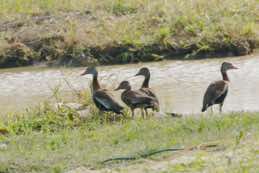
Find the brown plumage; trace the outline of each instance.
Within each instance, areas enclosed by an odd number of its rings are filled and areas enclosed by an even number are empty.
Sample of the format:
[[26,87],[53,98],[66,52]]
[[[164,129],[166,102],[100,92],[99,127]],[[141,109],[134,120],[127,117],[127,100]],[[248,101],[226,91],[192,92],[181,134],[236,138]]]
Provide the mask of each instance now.
[[[130,107],[132,114],[132,118],[134,118],[134,110],[137,108],[142,108],[147,109],[145,108],[152,107],[156,108],[158,107],[157,103],[154,98],[149,96],[144,93],[139,91],[140,90],[135,91],[131,90],[131,87],[129,82],[127,81],[122,81],[116,90],[124,89],[122,90],[124,90],[121,95],[121,98],[124,103],[128,106]],[[142,116],[144,116],[143,114]]]
[[222,112],[222,108],[223,104],[228,92],[229,78],[228,79],[227,71],[233,69],[237,69],[237,67],[236,67],[230,63],[226,62],[223,62],[221,66],[221,75],[222,73],[223,80],[216,81],[210,84],[207,89],[204,95],[203,99],[203,103],[202,112],[206,111],[208,107],[212,106],[216,104],[219,104],[220,112]]
[[123,107],[118,104],[114,99],[108,92],[106,89],[102,89],[98,81],[98,73],[95,67],[89,67],[80,75],[84,75],[89,74],[93,75],[92,88],[92,97],[95,104],[97,108],[101,111],[109,112],[113,112],[117,114],[122,114]]
[[[147,107],[150,108],[154,111],[154,110],[159,111],[159,102],[157,97],[150,87],[149,86],[150,77],[151,77],[149,69],[146,67],[142,67],[144,68],[141,68],[135,76],[144,76],[144,80],[140,89],[139,90],[149,96],[154,98],[154,99],[156,103],[156,107]],[[148,108],[146,108],[145,111],[147,111],[146,109]]]

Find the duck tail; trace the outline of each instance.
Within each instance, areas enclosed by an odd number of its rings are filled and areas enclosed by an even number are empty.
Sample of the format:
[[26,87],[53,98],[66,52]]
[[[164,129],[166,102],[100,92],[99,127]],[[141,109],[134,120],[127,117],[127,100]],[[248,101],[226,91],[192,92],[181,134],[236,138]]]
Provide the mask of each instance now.
[[201,112],[205,112],[207,110],[207,106],[203,106],[203,107],[201,111]]
[[114,108],[114,112],[118,114],[122,114],[124,109],[125,108],[120,105],[116,105]]
[[118,110],[114,111],[116,114],[122,114],[123,116],[124,112],[123,114],[123,109]]
[[155,111],[159,112],[160,111],[160,107],[158,102],[154,101],[153,103],[152,110]]
[[153,109],[153,111],[160,112],[160,108],[159,105],[155,105]]

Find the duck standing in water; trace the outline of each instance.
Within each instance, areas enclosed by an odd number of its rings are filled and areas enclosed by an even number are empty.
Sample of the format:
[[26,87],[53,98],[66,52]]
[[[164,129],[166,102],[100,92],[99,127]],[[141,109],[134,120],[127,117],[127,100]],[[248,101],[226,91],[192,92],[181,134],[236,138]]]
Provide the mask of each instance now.
[[106,89],[102,89],[98,81],[98,73],[95,67],[87,67],[85,71],[81,74],[81,76],[89,74],[93,75],[92,88],[92,98],[96,106],[100,111],[107,112],[113,112],[117,114],[123,114],[122,109],[123,111],[123,107],[118,104],[108,92]]
[[[158,107],[156,100],[152,97],[149,96],[144,93],[139,91],[140,90],[136,91],[131,90],[131,86],[129,82],[127,81],[122,81],[116,90],[120,90],[120,89],[124,90],[121,95],[121,98],[124,103],[128,106],[130,107],[132,114],[132,118],[134,118],[134,110],[137,108],[145,109],[148,108],[153,107],[157,109]],[[142,115],[144,119],[144,114],[142,114]]]
[[223,62],[221,66],[221,72],[223,79],[223,80],[216,81],[210,84],[207,89],[203,98],[203,103],[202,112],[206,111],[208,107],[215,105],[215,104],[219,104],[219,111],[222,112],[222,108],[226,97],[228,92],[229,80],[227,73],[228,70],[235,69],[239,69],[232,64],[227,62]]
[[146,115],[147,113],[147,108],[151,108],[154,112],[154,110],[159,111],[159,102],[157,97],[154,93],[149,86],[150,77],[151,77],[149,69],[146,67],[142,67],[144,68],[141,68],[135,76],[144,76],[144,80],[140,89],[139,90],[149,96],[154,98],[155,102],[156,102],[156,106],[154,107],[155,106],[148,107],[145,109]]

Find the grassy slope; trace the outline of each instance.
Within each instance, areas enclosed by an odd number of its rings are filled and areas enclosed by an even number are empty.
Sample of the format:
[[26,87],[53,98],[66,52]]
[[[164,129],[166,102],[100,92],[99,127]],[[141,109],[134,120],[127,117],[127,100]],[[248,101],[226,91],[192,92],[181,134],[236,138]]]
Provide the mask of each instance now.
[[185,55],[186,58],[194,56],[198,54],[241,55],[249,53],[258,45],[259,36],[258,31],[258,23],[259,17],[258,12],[259,4],[258,0],[214,0],[210,1],[204,0],[197,0],[193,1],[185,0],[180,1],[170,0],[159,0],[155,1],[145,0],[108,0],[104,1],[76,0],[65,0],[61,1],[55,0],[33,1],[35,0],[6,0],[0,2],[0,55],[0,66],[28,65],[35,61],[48,61],[49,63],[83,65],[98,62],[105,64],[110,63],[122,63],[153,60],[158,60],[164,57],[172,57]]
[[[8,142],[7,149],[0,149],[0,172],[10,173],[11,172],[62,172],[80,167],[103,169],[104,165],[100,165],[99,162],[111,157],[137,155],[151,150],[169,147],[188,147],[198,145],[204,143],[215,142],[226,149],[212,152],[200,151],[183,154],[185,157],[196,158],[190,162],[181,163],[177,162],[169,164],[170,162],[163,166],[165,172],[171,172],[213,170],[214,165],[221,165],[217,168],[218,172],[233,170],[237,172],[248,171],[257,168],[258,158],[258,141],[259,113],[232,113],[219,116],[191,116],[180,119],[174,119],[170,117],[160,118],[151,118],[147,120],[138,119],[134,120],[122,120],[117,122],[100,124],[100,118],[90,118],[86,120],[79,120],[71,110],[62,109],[55,111],[47,107],[26,112],[21,118],[6,118],[1,121],[3,127],[7,128],[10,133],[8,136],[0,136],[0,141],[4,142]],[[133,170],[155,170],[154,165],[158,164],[163,158],[168,160],[174,154],[168,153],[153,157],[156,161],[149,166],[145,161],[134,161],[121,167],[120,164],[111,165],[105,168],[116,170],[120,172],[130,172]],[[97,117],[97,113],[93,110],[93,114]],[[228,156],[232,162],[228,164]]]

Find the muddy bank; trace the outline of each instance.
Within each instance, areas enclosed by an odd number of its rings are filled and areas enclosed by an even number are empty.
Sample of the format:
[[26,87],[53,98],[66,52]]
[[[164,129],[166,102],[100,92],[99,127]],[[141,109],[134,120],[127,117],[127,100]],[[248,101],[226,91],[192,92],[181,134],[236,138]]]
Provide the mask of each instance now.
[[223,43],[211,43],[211,50],[200,50],[198,45],[194,44],[184,47],[177,47],[170,44],[166,44],[156,43],[148,45],[137,46],[132,44],[124,44],[112,43],[106,46],[87,47],[80,45],[75,42],[72,44],[67,44],[64,37],[60,36],[54,36],[41,39],[19,42],[8,41],[12,43],[0,54],[0,67],[2,68],[24,66],[33,65],[41,63],[45,63],[49,66],[86,66],[92,64],[108,65],[111,64],[122,64],[153,61],[160,61],[164,59],[197,59],[217,57],[236,56],[243,56],[252,53],[257,46],[255,40],[241,40],[227,44]]

